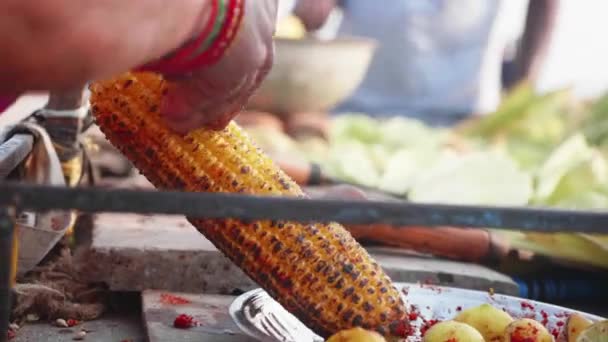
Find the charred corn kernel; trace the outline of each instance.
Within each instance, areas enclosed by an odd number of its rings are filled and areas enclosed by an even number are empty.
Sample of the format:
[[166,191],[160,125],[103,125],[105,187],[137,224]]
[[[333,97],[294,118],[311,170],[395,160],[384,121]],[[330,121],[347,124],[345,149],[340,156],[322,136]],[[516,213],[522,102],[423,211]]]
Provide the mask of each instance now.
[[[405,307],[400,295],[380,267],[343,227],[337,224],[302,224],[290,222],[264,221],[245,222],[232,219],[190,219],[191,223],[221,251],[280,303],[314,331],[325,337],[341,330],[357,326],[375,330],[386,336],[399,334],[407,322]],[[166,85],[160,76],[148,73],[126,74],[111,80],[91,84],[91,97],[92,109],[98,124],[109,140],[129,158],[133,163],[157,188],[171,190],[245,193],[262,195],[266,194],[305,197],[301,189],[264,155],[234,122],[222,131],[200,129],[183,136],[174,133],[167,128],[158,113],[160,101],[166,92]]]

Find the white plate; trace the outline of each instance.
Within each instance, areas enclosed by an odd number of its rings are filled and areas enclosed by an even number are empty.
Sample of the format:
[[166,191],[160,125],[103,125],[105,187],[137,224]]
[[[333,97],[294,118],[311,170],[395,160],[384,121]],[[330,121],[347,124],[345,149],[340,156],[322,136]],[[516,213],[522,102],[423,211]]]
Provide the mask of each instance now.
[[[532,318],[544,324],[550,332],[561,331],[563,325],[570,314],[577,312],[593,321],[603,320],[604,318],[557,306],[498,294],[491,295],[487,292],[450,288],[435,286],[398,283],[394,285],[402,292],[404,300],[418,313],[418,318],[411,323],[416,332],[408,341],[420,341],[420,329],[426,325],[428,321],[435,320],[441,321],[453,318],[459,311],[486,303],[505,310],[515,318]],[[324,341],[304,325],[261,289],[256,289],[237,297],[230,307],[230,315],[245,334],[261,341],[304,342]]]

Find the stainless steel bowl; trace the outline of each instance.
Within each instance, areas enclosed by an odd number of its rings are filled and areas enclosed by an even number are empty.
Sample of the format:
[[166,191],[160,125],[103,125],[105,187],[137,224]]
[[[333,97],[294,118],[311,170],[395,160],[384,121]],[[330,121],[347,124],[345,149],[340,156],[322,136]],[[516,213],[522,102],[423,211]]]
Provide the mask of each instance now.
[[[396,287],[401,291],[404,301],[410,305],[410,310],[414,310],[417,314],[417,318],[412,320],[413,335],[406,339],[406,342],[417,342],[421,341],[422,328],[431,320],[438,320],[442,321],[452,319],[459,311],[487,303],[504,310],[516,318],[531,318],[543,323],[550,331],[561,331],[566,320],[572,313],[577,313],[594,322],[601,321],[605,318],[590,314],[549,304],[498,294],[492,295],[486,292],[445,287],[402,283],[395,283]],[[240,296],[235,299],[229,309],[232,318],[244,334],[257,340],[267,342],[318,342],[324,340],[308,328],[261,289],[255,289]]]
[[321,112],[329,110],[350,96],[359,86],[366,74],[376,48],[376,42],[370,39],[355,37],[341,37],[329,41],[310,38],[300,40],[282,39],[277,39],[275,63],[269,75],[248,104],[248,109],[268,112],[279,115],[286,115],[299,112]]

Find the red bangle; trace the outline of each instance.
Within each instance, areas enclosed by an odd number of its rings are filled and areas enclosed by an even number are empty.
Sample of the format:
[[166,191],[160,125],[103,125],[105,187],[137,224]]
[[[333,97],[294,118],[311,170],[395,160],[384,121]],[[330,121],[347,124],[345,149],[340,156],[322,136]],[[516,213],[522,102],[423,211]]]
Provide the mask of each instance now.
[[227,15],[225,22],[219,35],[212,45],[200,55],[194,57],[190,62],[186,64],[188,68],[194,69],[214,64],[225,55],[226,51],[229,49],[238,33],[243,20],[245,9],[245,0],[229,0]]
[[217,21],[218,1],[214,0],[211,5],[211,11],[209,19],[204,28],[196,37],[180,47],[179,49],[156,61],[147,64],[138,69],[141,71],[151,71],[163,74],[167,74],[182,73],[187,70],[183,69],[181,61],[191,55],[192,51],[196,49],[198,45],[203,40],[210,34],[216,21]]
[[[147,64],[137,69],[139,71],[148,71],[160,73],[166,75],[175,75],[184,74],[202,67],[214,64],[222,57],[230,46],[234,39],[242,22],[244,11],[244,0],[214,0],[212,3],[212,10],[210,18],[201,33],[177,50],[161,59]],[[210,46],[198,55],[194,52],[207,40],[214,30],[215,26],[220,19],[218,14],[220,5],[220,1],[224,1],[228,2],[226,13],[219,33],[212,42]]]

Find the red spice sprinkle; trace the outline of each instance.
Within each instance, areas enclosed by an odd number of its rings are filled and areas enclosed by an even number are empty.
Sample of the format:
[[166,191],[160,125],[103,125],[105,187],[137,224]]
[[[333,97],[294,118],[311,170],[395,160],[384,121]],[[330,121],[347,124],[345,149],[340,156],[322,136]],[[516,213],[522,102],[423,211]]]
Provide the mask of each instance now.
[[543,310],[541,310],[542,319],[541,324],[544,324],[542,325],[547,326],[549,322],[548,314]]
[[565,326],[564,325],[565,323],[563,321],[559,321],[555,324],[559,327]]
[[193,318],[194,317],[184,314],[180,314],[174,321],[174,327],[180,329],[187,329],[192,327],[196,325],[196,323]]
[[533,305],[527,302],[521,302],[521,308],[524,309],[534,310],[536,308]]
[[421,327],[420,332],[421,330],[421,335],[424,336],[429,329],[436,324],[439,323],[439,320],[432,319],[425,322],[425,324]]
[[559,335],[559,330],[554,328],[551,332],[551,334],[555,337],[553,338],[558,339],[560,334]]
[[188,304],[192,303],[188,300],[181,297],[169,294],[164,293],[160,295],[160,299],[161,303],[169,305],[180,305]]
[[[535,338],[532,336],[525,336],[527,335],[524,327],[517,327],[510,337],[511,342],[534,342]],[[534,336],[538,332],[533,332]]]
[[410,321],[414,321],[418,319],[418,313],[414,311],[411,311],[408,315],[408,317]]
[[68,326],[68,327],[72,327],[76,326],[80,324],[80,321],[73,319],[68,319],[66,322]]
[[512,335],[511,338],[511,342],[535,342],[535,339],[532,337],[524,337],[516,335]]
[[398,325],[395,330],[395,334],[400,337],[405,337],[403,338],[410,336],[411,332],[411,327],[408,323],[404,321],[400,321]]

